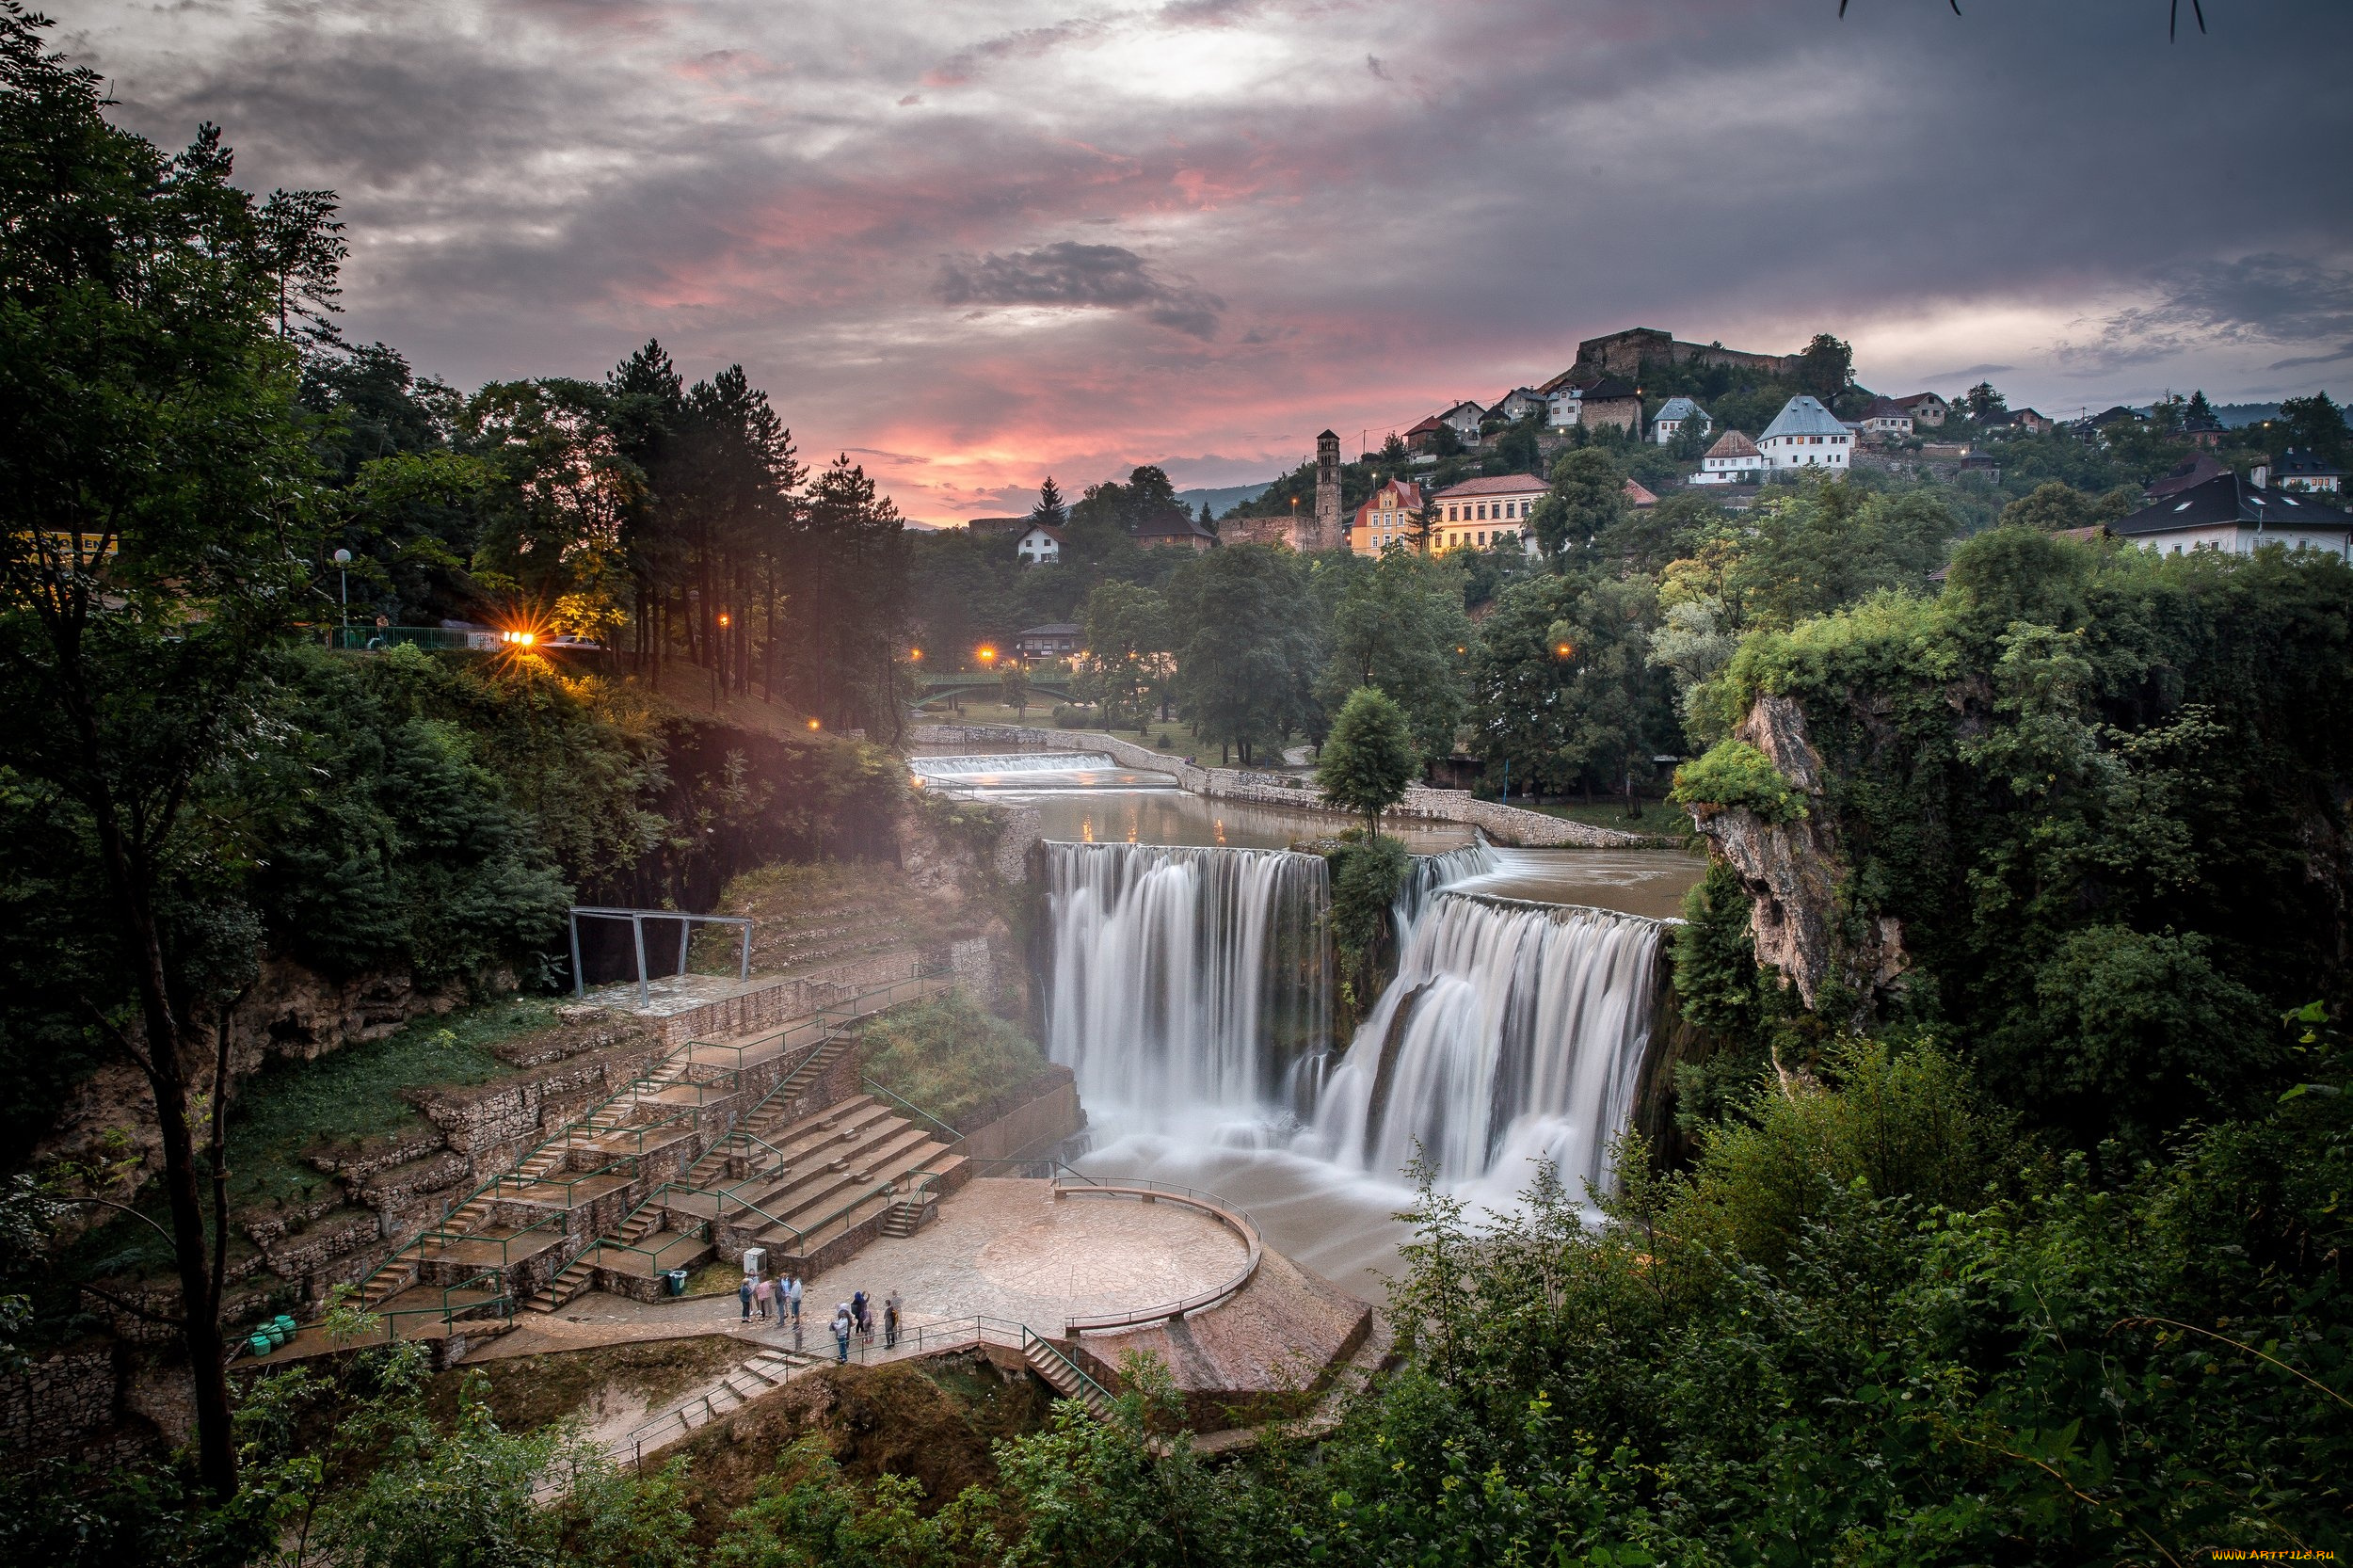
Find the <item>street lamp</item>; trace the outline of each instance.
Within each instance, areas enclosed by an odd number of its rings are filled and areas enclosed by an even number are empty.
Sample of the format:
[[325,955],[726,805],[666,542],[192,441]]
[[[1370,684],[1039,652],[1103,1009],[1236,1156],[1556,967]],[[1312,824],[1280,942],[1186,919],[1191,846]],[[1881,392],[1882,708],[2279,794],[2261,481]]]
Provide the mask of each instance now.
[[341,607],[340,623],[347,629],[347,567],[352,558],[351,552],[346,549],[339,548],[333,553],[332,558],[339,568],[339,601]]

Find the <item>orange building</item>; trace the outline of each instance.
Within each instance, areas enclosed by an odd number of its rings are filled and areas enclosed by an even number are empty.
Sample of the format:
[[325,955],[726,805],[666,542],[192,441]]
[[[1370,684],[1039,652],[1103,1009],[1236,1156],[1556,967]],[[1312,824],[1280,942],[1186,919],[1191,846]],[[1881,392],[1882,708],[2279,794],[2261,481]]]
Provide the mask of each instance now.
[[1392,542],[1414,548],[1418,517],[1425,502],[1419,484],[1410,480],[1391,479],[1379,484],[1370,498],[1353,513],[1347,541],[1354,553],[1377,557]]

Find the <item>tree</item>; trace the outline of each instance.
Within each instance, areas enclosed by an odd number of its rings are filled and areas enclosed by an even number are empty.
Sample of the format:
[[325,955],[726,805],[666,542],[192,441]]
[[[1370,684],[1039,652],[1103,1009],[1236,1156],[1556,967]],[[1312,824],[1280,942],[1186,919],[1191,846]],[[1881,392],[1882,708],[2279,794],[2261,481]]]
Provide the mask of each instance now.
[[1390,551],[1375,562],[1351,561],[1332,616],[1330,656],[1317,680],[1316,693],[1323,712],[1337,714],[1354,689],[1369,686],[1384,692],[1406,711],[1417,745],[1427,755],[1450,753],[1465,704],[1464,673],[1471,626],[1463,612],[1460,576],[1451,566],[1403,551]]
[[2073,487],[2059,482],[2047,482],[2004,507],[1999,519],[2001,525],[2030,527],[2049,534],[2089,526],[2093,520],[2093,501]]
[[1320,753],[1317,777],[1326,798],[1335,805],[1366,815],[1369,834],[1377,839],[1381,812],[1402,799],[1417,770],[1419,759],[1405,712],[1385,694],[1371,686],[1362,686],[1349,695]]
[[1203,741],[1238,746],[1246,765],[1257,745],[1279,743],[1313,719],[1312,681],[1323,662],[1318,629],[1299,614],[1308,598],[1305,564],[1287,550],[1266,545],[1241,545],[1200,553],[1182,563],[1166,584],[1171,639],[1176,649],[1175,692],[1181,710]]
[[2303,398],[2288,399],[2282,403],[2277,426],[2282,448],[2291,447],[2309,452],[2333,463],[2343,463],[2353,455],[2353,438],[2349,438],[2344,411],[2324,390]]
[[2006,398],[1988,382],[1982,381],[1964,392],[1961,402],[1972,420],[1980,422],[1993,415],[2007,411]]
[[1060,488],[1051,475],[1047,475],[1041,483],[1039,498],[1028,516],[1032,526],[1043,526],[1060,529],[1067,524],[1068,515]]
[[1000,699],[1005,705],[1014,707],[1024,720],[1032,693],[1027,670],[1018,659],[1008,658],[1002,661],[1000,669]]
[[[88,1024],[137,1066],[151,1095],[180,1302],[170,1320],[189,1360],[200,1479],[216,1498],[233,1491],[237,1474],[219,1320],[226,1247],[226,1017],[251,971],[253,916],[241,894],[258,855],[238,832],[239,808],[218,793],[238,760],[267,745],[271,703],[255,689],[258,668],[319,602],[312,578],[317,513],[314,455],[297,415],[296,345],[279,332],[283,257],[307,256],[313,299],[328,252],[326,197],[301,203],[318,232],[304,235],[294,204],[280,203],[267,228],[210,126],[175,155],[105,121],[97,76],[47,51],[40,21],[9,5],[0,19],[0,689],[15,720],[0,742],[0,769],[47,797],[53,832],[101,894],[114,975],[127,982],[128,1006],[110,991],[84,997]],[[200,1130],[194,1098],[207,1080],[216,1087]]]
[[1847,389],[1853,380],[1851,346],[1827,332],[1816,335],[1799,357],[1798,379],[1806,391],[1827,404]]
[[1556,461],[1549,474],[1551,488],[1531,514],[1530,526],[1544,551],[1558,566],[1567,560],[1581,558],[1603,532],[1616,523],[1625,508],[1625,474],[1606,450],[1591,446],[1570,451]]
[[1160,594],[1132,584],[1112,581],[1096,587],[1086,601],[1083,623],[1088,664],[1099,682],[1104,698],[1104,729],[1112,728],[1114,712],[1131,716],[1141,730],[1150,718],[1146,696],[1166,665],[1169,636],[1166,606]]

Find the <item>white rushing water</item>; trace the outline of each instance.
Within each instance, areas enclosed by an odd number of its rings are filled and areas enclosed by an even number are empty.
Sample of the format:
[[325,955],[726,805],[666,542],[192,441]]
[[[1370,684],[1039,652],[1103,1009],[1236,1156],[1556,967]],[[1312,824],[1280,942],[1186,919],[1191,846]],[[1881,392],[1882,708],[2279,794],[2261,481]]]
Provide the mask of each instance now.
[[1398,972],[1325,1081],[1314,1118],[1314,1140],[1329,1158],[1369,1174],[1392,1176],[1419,1153],[1446,1188],[1502,1202],[1527,1184],[1538,1160],[1549,1160],[1573,1195],[1586,1180],[1607,1186],[1609,1148],[1630,1114],[1652,1028],[1659,921],[1601,910],[1497,900],[1457,892],[1438,892],[1406,936]]
[[1031,773],[1079,773],[1111,771],[1119,766],[1107,753],[1016,753],[961,756],[916,756],[907,762],[912,773],[922,777],[947,779],[975,778]]
[[1325,928],[1326,873],[1321,857],[1287,852],[1132,844],[1048,844],[1049,942],[1046,1041],[1052,1060],[1071,1066],[1089,1115],[1129,1128],[1170,1130],[1279,1115],[1286,1069],[1292,1059],[1318,1048],[1329,1032],[1330,962]]
[[1396,904],[1402,941],[1399,970],[1342,1055],[1325,1052],[1331,980],[1324,937],[1325,872],[1320,857],[1278,852],[1144,845],[1049,844],[1049,934],[1046,1011],[1048,1054],[1075,1069],[1081,1098],[1100,1134],[1166,1162],[1189,1147],[1222,1161],[1263,1156],[1322,1165],[1335,1182],[1368,1181],[1390,1191],[1418,1151],[1444,1187],[1504,1208],[1547,1159],[1572,1193],[1609,1181],[1609,1148],[1630,1116],[1652,1027],[1660,921],[1604,910],[1500,899],[1461,891],[1497,874],[1497,854],[1481,845],[1417,859]]

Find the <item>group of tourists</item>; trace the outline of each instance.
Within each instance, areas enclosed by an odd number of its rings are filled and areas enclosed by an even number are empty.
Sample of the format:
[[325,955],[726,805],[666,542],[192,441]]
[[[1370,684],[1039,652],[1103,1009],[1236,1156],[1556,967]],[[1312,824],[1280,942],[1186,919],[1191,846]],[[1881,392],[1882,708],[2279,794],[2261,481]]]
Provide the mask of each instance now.
[[[804,1282],[797,1273],[782,1277],[767,1275],[757,1262],[748,1258],[739,1293],[743,1322],[774,1320],[781,1324],[789,1315],[796,1352],[801,1348]],[[847,1301],[839,1304],[830,1324],[837,1345],[837,1363],[846,1363],[854,1336],[863,1351],[872,1346],[876,1325],[876,1304],[862,1288]],[[904,1305],[895,1288],[878,1304],[885,1351],[896,1350],[901,1331]]]
[[[875,1326],[874,1304],[866,1291],[859,1290],[849,1300],[839,1304],[830,1326],[837,1343],[837,1363],[846,1363],[853,1336],[857,1337],[862,1351],[872,1346]],[[895,1288],[879,1304],[885,1351],[894,1350],[899,1340],[903,1313],[901,1300]]]
[[747,1269],[738,1293],[744,1321],[774,1320],[782,1322],[788,1311],[798,1341],[804,1294],[803,1281],[796,1273],[787,1277],[769,1276],[753,1269]]

